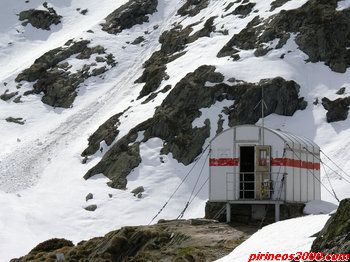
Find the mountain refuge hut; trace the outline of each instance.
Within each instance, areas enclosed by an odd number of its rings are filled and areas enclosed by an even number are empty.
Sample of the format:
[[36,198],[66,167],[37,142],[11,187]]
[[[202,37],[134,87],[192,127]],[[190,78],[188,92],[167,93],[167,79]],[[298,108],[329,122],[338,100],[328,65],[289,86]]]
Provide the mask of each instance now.
[[209,176],[209,203],[226,203],[226,221],[231,222],[231,206],[240,207],[244,205],[249,207],[251,219],[264,219],[269,205],[274,205],[276,222],[280,219],[280,205],[304,203],[313,200],[321,200],[320,163],[320,148],[311,140],[301,136],[282,131],[254,125],[239,125],[228,129],[217,135],[210,143]]

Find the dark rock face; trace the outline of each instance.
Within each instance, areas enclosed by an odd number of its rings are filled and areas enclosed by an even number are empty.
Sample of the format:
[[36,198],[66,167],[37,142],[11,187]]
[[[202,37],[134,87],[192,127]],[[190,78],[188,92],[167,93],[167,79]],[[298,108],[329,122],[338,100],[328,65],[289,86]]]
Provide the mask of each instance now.
[[[90,42],[87,40],[79,41],[68,47],[61,47],[51,50],[47,52],[36,60],[30,68],[26,69],[22,72],[16,77],[15,81],[18,82],[25,80],[26,81],[33,82],[39,79],[39,77],[49,69],[57,65],[57,64],[73,55],[78,53],[85,49]],[[70,44],[72,43],[67,43]]]
[[[234,47],[246,50],[253,49],[264,48],[264,44],[276,39],[281,39],[277,45],[276,48],[281,48],[287,41],[290,33],[298,33],[295,40],[301,50],[309,56],[309,61],[314,62],[324,61],[333,71],[343,73],[350,64],[350,51],[346,48],[350,46],[350,8],[339,11],[336,10],[337,4],[337,0],[326,1],[322,0],[310,0],[300,8],[286,11],[283,10],[278,14],[264,21],[261,25],[257,26],[261,22],[255,18],[239,33],[235,35],[231,39],[218,54],[218,57],[233,55]],[[256,53],[261,55],[261,52]]]
[[258,84],[242,83],[231,86],[221,83],[211,86],[205,86],[206,81],[217,83],[224,80],[223,75],[215,71],[215,67],[205,65],[200,67],[192,73],[187,74],[169,93],[162,103],[156,110],[154,116],[135,127],[127,135],[116,142],[97,165],[88,171],[84,178],[87,179],[96,174],[102,173],[111,179],[110,187],[125,188],[127,182],[126,177],[133,168],[137,167],[141,160],[139,153],[139,142],[134,143],[139,132],[144,132],[143,142],[155,137],[161,138],[164,142],[164,146],[160,153],[165,154],[172,153],[173,157],[183,164],[188,165],[202,152],[203,144],[210,134],[210,123],[209,118],[204,122],[204,126],[192,128],[192,122],[201,115],[200,109],[209,107],[217,101],[227,100],[235,100],[234,106],[228,109],[230,125],[250,123],[255,124],[261,116],[260,108],[254,110],[254,106],[261,100],[261,88],[264,87],[268,109],[265,115],[273,113],[285,115],[292,115],[296,110],[305,108],[307,103],[298,97],[299,87],[294,81],[286,81],[281,78],[270,79],[262,81]]
[[130,0],[125,4],[117,9],[106,17],[106,22],[102,24],[102,30],[106,31],[111,34],[117,34],[121,32],[125,29],[131,28],[135,25],[144,23],[149,21],[148,15],[152,14],[157,11],[158,0]]
[[[167,75],[165,71],[167,63],[174,60],[174,57],[170,56],[175,53],[183,50],[188,42],[188,38],[190,33],[192,32],[192,28],[188,27],[184,29],[180,26],[172,29],[168,31],[163,32],[159,39],[159,41],[162,45],[160,50],[153,53],[152,55],[143,65],[145,69],[142,75],[134,83],[145,83],[142,89],[138,98],[139,99],[149,94],[154,91],[158,88],[162,81]],[[175,59],[179,57],[178,55]]]
[[230,126],[242,124],[255,124],[261,116],[261,107],[254,109],[254,105],[258,104],[261,98],[261,92],[264,87],[264,100],[268,108],[264,112],[265,116],[274,113],[281,115],[292,116],[296,110],[301,110],[306,109],[307,103],[304,98],[298,98],[300,87],[295,81],[285,81],[281,76],[273,79],[261,80],[257,85],[246,83],[240,84],[236,87],[240,87],[241,93],[237,97],[229,117],[230,121]]
[[241,32],[233,36],[227,44],[221,49],[217,55],[217,57],[220,57],[231,56],[239,52],[234,46],[245,50],[251,49],[255,48],[255,47],[257,40],[256,31],[257,31],[255,27],[262,22],[262,21],[259,16],[257,16],[253,18]]
[[120,116],[124,113],[119,113],[111,117],[103,124],[89,137],[88,142],[89,140],[88,147],[83,151],[82,156],[89,156],[95,154],[100,148],[100,144],[103,140],[109,147],[115,139],[119,133],[119,130],[117,129],[120,124],[119,120]]
[[[91,76],[96,76],[103,73],[107,70],[105,67],[94,69],[90,75],[89,71],[92,65],[87,64],[83,66],[83,68],[75,73],[72,73],[68,71],[70,67],[68,63],[58,64],[73,55],[77,54],[76,59],[88,59],[93,54],[105,54],[105,50],[102,46],[88,47],[89,42],[91,41],[84,40],[77,42],[68,42],[65,47],[60,47],[49,51],[37,59],[35,61],[30,67],[22,72],[16,77],[15,82],[26,81],[31,82],[38,81],[33,85],[35,94],[43,93],[42,101],[47,104],[56,107],[70,108],[77,94],[76,90],[81,83]],[[116,65],[116,63],[112,55],[109,53],[106,57],[107,64],[112,67]]]
[[[327,222],[323,229],[317,234],[317,237],[313,243],[310,252],[323,252],[323,254],[350,254],[350,199],[345,199],[341,201],[339,206],[335,214],[331,215],[331,218]],[[350,259],[346,260],[350,262]]]
[[187,0],[185,4],[179,9],[177,13],[182,16],[189,15],[189,16],[193,16],[197,15],[200,11],[208,6],[210,1],[208,0]]
[[53,24],[55,25],[59,24],[62,17],[62,16],[58,15],[54,9],[52,8],[48,8],[48,10],[39,10],[33,9],[27,10],[20,12],[19,17],[20,22],[21,21],[25,21],[21,25],[25,26],[29,23],[34,27],[39,29],[50,30],[50,26]]
[[135,168],[140,164],[141,158],[139,152],[139,143],[135,143],[129,147],[129,141],[134,142],[137,136],[132,139],[131,138],[134,133],[132,135],[128,135],[120,140],[105,154],[100,162],[94,167],[87,172],[84,176],[85,180],[89,178],[96,174],[102,173],[106,176],[112,180],[107,184],[114,188],[121,189],[125,189],[127,183],[126,176]]
[[195,41],[201,37],[209,37],[211,32],[215,31],[215,26],[213,25],[215,17],[211,17],[204,23],[204,27],[200,30],[195,33],[191,36],[189,36],[193,30],[192,28],[195,24],[190,25],[183,29],[181,25],[175,27],[168,31],[163,32],[159,39],[159,41],[162,45],[160,50],[153,53],[152,55],[143,65],[145,69],[141,77],[136,80],[135,83],[145,83],[139,95],[138,99],[148,95],[159,87],[163,79],[167,78],[166,69],[166,64],[176,59],[185,54],[185,52],[180,52],[185,49],[186,45]]
[[328,124],[329,123],[339,121],[346,120],[348,116],[348,112],[350,104],[350,97],[343,98],[339,98],[333,101],[329,100],[329,99],[325,97],[323,98],[322,99],[322,104],[324,108],[328,111],[326,115]]

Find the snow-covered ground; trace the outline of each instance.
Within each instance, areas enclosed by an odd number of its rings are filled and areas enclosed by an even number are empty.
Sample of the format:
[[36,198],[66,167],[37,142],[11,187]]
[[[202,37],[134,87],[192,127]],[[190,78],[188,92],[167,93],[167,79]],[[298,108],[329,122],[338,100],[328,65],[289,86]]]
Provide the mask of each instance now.
[[[265,125],[272,128],[278,128],[308,137],[320,145],[322,149],[346,171],[350,171],[349,153],[350,119],[330,124],[326,122],[326,111],[321,104],[313,105],[314,100],[326,96],[331,99],[342,97],[334,94],[342,87],[348,87],[344,96],[348,96],[350,85],[350,70],[343,74],[333,72],[322,63],[305,63],[306,55],[298,49],[292,36],[282,49],[270,51],[265,57],[255,57],[252,51],[246,51],[238,62],[216,57],[217,52],[256,15],[268,18],[271,0],[259,0],[254,8],[257,12],[242,19],[235,16],[221,16],[227,1],[211,1],[208,7],[194,17],[186,18],[176,16],[176,12],[185,1],[159,0],[158,11],[150,17],[149,22],[136,26],[117,35],[111,35],[101,30],[100,24],[108,14],[127,0],[102,0],[53,0],[48,3],[63,17],[61,24],[52,27],[51,31],[36,29],[30,26],[23,27],[17,17],[18,12],[32,8],[42,8],[42,2],[37,0],[24,1],[2,0],[0,4],[0,95],[8,88],[12,93],[17,90],[14,80],[18,73],[32,64],[34,60],[47,51],[63,45],[70,38],[91,40],[91,46],[101,45],[114,55],[118,64],[101,78],[90,78],[81,85],[78,96],[70,109],[53,108],[42,103],[40,95],[22,96],[22,103],[0,101],[0,261],[5,261],[25,254],[40,242],[53,237],[64,237],[75,242],[104,234],[125,225],[147,224],[163,205],[193,165],[185,166],[173,159],[171,155],[159,155],[163,141],[155,138],[141,144],[142,163],[128,177],[128,189],[124,191],[113,189],[107,186],[108,179],[100,174],[86,181],[82,176],[101,159],[102,153],[96,155],[85,165],[81,164],[81,152],[87,147],[87,138],[112,115],[123,111],[130,106],[121,119],[119,139],[135,125],[151,117],[166,95],[160,92],[153,102],[141,104],[144,99],[136,100],[143,84],[133,84],[142,73],[142,63],[161,46],[158,41],[160,34],[175,22],[180,22],[185,26],[206,17],[203,22],[195,27],[197,31],[209,17],[218,15],[215,24],[217,28],[229,30],[229,36],[213,32],[210,37],[200,38],[186,48],[187,53],[167,65],[168,80],[163,80],[159,90],[169,84],[173,86],[188,73],[205,64],[216,65],[217,71],[225,74],[225,81],[231,77],[255,83],[263,78],[281,76],[288,80],[295,80],[301,87],[300,93],[308,103],[308,107],[290,117],[271,115],[265,119]],[[328,215],[313,215],[304,218],[280,222],[263,229],[234,251],[231,256],[236,258],[245,256],[250,245],[254,245],[255,251],[294,250],[307,250],[312,242],[311,235],[321,229]],[[158,218],[174,218],[179,215],[187,200],[203,164],[205,168],[196,190],[206,181],[208,170],[204,155],[172,200]],[[259,240],[263,235],[272,231],[284,231],[287,238],[288,228],[300,223],[305,224],[304,233],[294,234],[294,241],[289,241],[289,249],[281,241],[271,242]],[[205,201],[209,198],[206,185],[185,213],[185,218],[203,216]],[[216,123],[221,109],[229,104],[226,100],[202,111],[202,116],[194,121],[193,126],[202,126],[204,119],[210,118],[211,123]],[[350,197],[349,185],[335,174],[330,173],[330,178],[339,198]],[[142,199],[135,198],[130,191],[141,185],[146,189]],[[21,117],[26,121],[23,126],[4,121],[8,116]],[[291,0],[283,8],[297,8],[307,1]],[[146,40],[142,45],[127,45],[142,34]],[[322,189],[322,199],[336,204],[335,199]],[[18,90],[20,94],[31,89],[32,84],[26,83]],[[95,203],[98,207],[95,212],[87,212],[84,207]],[[94,198],[87,203],[84,196],[93,192]],[[76,8],[89,9],[86,15],[79,14]],[[212,126],[211,137],[205,142],[206,147],[217,129]],[[341,1],[340,9],[346,7],[350,1]],[[281,53],[286,53],[284,60],[280,59]],[[271,13],[278,13],[282,8],[278,8]],[[69,63],[74,63],[74,58],[68,58]],[[327,185],[328,181],[324,176],[323,180]],[[90,28],[94,33],[87,33]]]
[[[321,230],[329,217],[328,215],[312,215],[308,216],[282,221],[266,226],[257,232],[239,246],[227,256],[216,261],[221,262],[238,262],[247,261],[251,258],[253,258],[253,254],[258,255],[260,251],[263,254],[280,254],[297,255],[297,252],[309,252],[313,241],[316,237],[310,237]],[[271,261],[279,261],[277,260],[268,260]],[[258,260],[250,260],[254,262]]]

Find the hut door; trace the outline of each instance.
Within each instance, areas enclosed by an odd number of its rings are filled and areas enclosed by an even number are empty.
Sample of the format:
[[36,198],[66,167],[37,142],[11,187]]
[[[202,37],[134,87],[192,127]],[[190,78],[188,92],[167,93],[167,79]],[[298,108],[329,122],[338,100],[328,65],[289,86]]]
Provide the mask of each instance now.
[[254,199],[254,188],[255,184],[254,179],[254,146],[240,146],[240,195],[240,199]]
[[255,179],[256,183],[255,187],[256,191],[255,194],[256,199],[269,199],[270,197],[271,188],[270,179],[270,146],[255,146],[255,159],[256,175]]

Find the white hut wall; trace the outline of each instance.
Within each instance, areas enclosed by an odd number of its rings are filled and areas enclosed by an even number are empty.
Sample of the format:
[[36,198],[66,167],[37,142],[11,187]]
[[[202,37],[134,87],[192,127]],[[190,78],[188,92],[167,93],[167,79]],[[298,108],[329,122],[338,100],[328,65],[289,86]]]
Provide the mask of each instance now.
[[211,143],[210,154],[210,180],[209,197],[211,201],[218,201],[235,200],[236,195],[233,189],[227,190],[229,185],[227,183],[228,179],[230,182],[230,187],[233,182],[233,175],[236,171],[236,167],[233,142],[233,129],[228,129],[215,138]]

